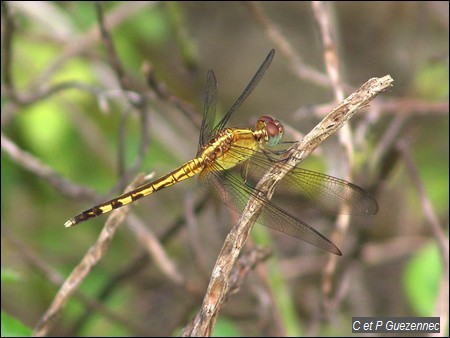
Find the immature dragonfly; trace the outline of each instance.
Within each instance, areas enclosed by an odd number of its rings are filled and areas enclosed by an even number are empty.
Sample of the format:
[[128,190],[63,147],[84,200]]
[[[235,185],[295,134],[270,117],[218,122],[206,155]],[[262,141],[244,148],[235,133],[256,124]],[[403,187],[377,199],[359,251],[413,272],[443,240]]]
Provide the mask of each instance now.
[[[257,221],[266,226],[297,238],[335,254],[341,255],[340,250],[324,236],[304,222],[258,194],[253,183],[255,175],[261,175],[277,161],[280,151],[270,151],[271,147],[278,145],[284,131],[280,122],[268,116],[261,116],[257,122],[255,130],[240,128],[224,128],[230,117],[241,105],[257,85],[272,61],[275,51],[272,49],[243,92],[223,118],[213,127],[216,114],[217,83],[213,71],[208,71],[204,109],[198,148],[196,157],[173,171],[152,182],[85,211],[67,221],[64,226],[70,227],[125,205],[198,174],[201,186],[210,190],[226,204],[241,213],[251,195],[257,197],[264,205],[263,211]],[[288,194],[295,194],[303,197],[321,207],[333,212],[355,215],[374,215],[378,209],[376,200],[358,186],[340,179],[293,166],[291,170],[275,189]]]

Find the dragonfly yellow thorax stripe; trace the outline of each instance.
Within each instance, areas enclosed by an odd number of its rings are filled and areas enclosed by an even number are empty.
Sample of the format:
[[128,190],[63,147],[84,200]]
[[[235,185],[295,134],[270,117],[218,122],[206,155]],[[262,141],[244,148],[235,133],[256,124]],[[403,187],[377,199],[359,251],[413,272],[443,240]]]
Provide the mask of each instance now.
[[251,129],[237,128],[227,128],[218,134],[199,155],[202,159],[206,168],[213,163],[217,163],[224,169],[229,169],[235,166],[239,163],[247,160],[258,150],[259,144],[264,138],[265,135],[263,130],[252,131]]

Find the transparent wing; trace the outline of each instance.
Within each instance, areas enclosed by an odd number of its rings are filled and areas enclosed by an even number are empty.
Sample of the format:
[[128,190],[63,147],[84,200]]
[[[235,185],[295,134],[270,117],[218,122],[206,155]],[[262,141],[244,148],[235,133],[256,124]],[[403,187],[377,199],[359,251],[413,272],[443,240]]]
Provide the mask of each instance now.
[[242,104],[251,93],[257,85],[263,76],[273,59],[275,51],[273,48],[269,53],[266,58],[257,71],[245,89],[227,113],[215,127],[212,133],[213,135],[224,128],[227,122],[231,116]]
[[[378,210],[378,206],[376,201],[371,195],[361,188],[356,185],[344,180],[313,171],[298,167],[292,167],[290,171],[281,181],[277,186],[275,190],[275,195],[280,195],[291,200],[295,199],[302,203],[305,202],[312,206],[330,213],[337,214],[347,214],[357,216],[368,216],[376,214]],[[273,166],[278,159],[276,155],[269,153],[256,152],[248,162],[247,167],[244,173],[245,182],[250,188],[254,188],[261,178],[269,168]],[[240,151],[236,149],[232,151]]]
[[197,156],[201,150],[213,137],[213,127],[215,120],[216,115],[217,93],[217,83],[214,72],[210,69],[207,74],[207,77],[205,93],[204,108],[202,122],[199,139],[198,149]]
[[263,210],[257,221],[257,222],[270,228],[284,233],[309,243],[315,246],[335,254],[341,255],[340,251],[334,244],[321,234],[306,223],[292,215],[266,199],[258,196],[256,190],[245,184],[240,174],[234,170],[225,170],[217,163],[201,172],[199,179],[200,185],[205,188],[210,190],[214,195],[228,206],[239,213],[242,212],[250,197],[254,196],[260,200],[264,205]]

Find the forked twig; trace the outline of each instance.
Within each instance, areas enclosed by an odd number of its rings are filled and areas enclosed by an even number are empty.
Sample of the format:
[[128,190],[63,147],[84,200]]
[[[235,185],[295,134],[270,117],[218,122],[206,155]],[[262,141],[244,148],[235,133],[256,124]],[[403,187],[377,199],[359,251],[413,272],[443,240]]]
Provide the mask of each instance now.
[[[210,336],[213,330],[219,312],[229,292],[229,275],[247,238],[252,227],[262,210],[261,198],[251,197],[237,225],[231,230],[226,239],[219,255],[212,273],[209,285],[201,307],[195,318],[183,329],[182,336]],[[380,93],[385,89],[392,85],[393,80],[389,74],[381,78],[373,78],[367,81],[363,86],[348,97],[336,108],[330,113],[309,133],[299,142],[292,147],[287,154],[285,161],[276,164],[265,174],[256,187],[256,190],[270,199],[276,185],[288,172],[290,168],[297,165],[304,159],[327,138],[339,129],[360,109],[364,107]]]

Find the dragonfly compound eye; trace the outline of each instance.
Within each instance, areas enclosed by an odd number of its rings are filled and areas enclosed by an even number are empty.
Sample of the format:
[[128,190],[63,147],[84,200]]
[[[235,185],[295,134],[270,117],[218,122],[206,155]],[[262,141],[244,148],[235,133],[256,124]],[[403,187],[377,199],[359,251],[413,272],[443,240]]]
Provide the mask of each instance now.
[[278,144],[282,137],[284,132],[284,129],[280,122],[276,120],[272,120],[271,122],[266,123],[265,128],[267,133],[267,137],[268,145],[270,146],[274,146]]
[[258,130],[262,130],[266,129],[267,124],[275,122],[274,121],[274,119],[272,117],[268,116],[260,116],[256,124],[256,129]]

